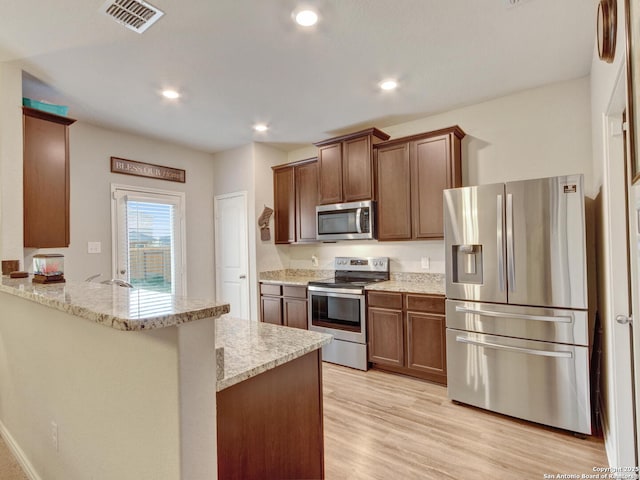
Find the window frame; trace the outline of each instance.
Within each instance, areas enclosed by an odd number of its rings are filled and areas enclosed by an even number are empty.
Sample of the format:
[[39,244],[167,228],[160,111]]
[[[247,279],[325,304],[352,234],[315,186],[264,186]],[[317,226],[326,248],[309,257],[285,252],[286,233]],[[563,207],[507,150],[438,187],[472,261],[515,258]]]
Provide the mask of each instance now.
[[186,225],[186,196],[185,192],[174,191],[112,183],[110,188],[111,208],[112,252],[112,278],[120,278],[118,271],[119,249],[119,224],[122,214],[119,210],[119,200],[124,196],[129,195],[142,202],[146,200],[157,203],[164,203],[176,205],[176,214],[179,224],[175,229],[175,234],[180,237],[173,241],[179,244],[174,257],[175,263],[175,294],[181,296],[187,296],[187,290]]

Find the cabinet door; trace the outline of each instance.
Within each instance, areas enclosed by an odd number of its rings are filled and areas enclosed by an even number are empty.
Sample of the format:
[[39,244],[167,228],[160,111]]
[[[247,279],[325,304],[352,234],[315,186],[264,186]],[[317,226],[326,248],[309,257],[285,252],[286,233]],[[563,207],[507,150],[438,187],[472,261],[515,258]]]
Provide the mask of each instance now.
[[404,366],[404,348],[402,311],[398,310],[391,310],[368,307],[369,361],[375,363],[399,366]]
[[446,376],[446,356],[445,317],[441,315],[437,315],[412,312],[407,312],[407,367],[411,369],[442,376]]
[[370,136],[366,136],[343,141],[343,163],[342,167],[343,175],[343,183],[344,201],[347,202],[373,199],[373,161]]
[[319,191],[319,204],[326,204],[339,203],[343,201],[342,190],[342,144],[338,143],[324,146],[319,148],[318,165],[318,169],[319,181],[318,185]]
[[378,202],[377,206],[378,216],[378,241],[411,239],[411,204],[409,144],[404,143],[399,145],[377,148],[376,153],[377,174],[378,182],[377,194]]
[[450,135],[444,135],[415,141],[411,143],[412,181],[412,205],[413,227],[413,238],[419,239],[424,238],[444,238],[443,215],[443,190],[452,186]]
[[66,125],[40,118],[24,115],[24,162],[23,171],[24,193],[24,246],[38,248],[68,247],[70,243],[69,224],[69,175],[68,152],[68,131]]
[[284,312],[283,319],[283,324],[290,327],[304,329],[308,329],[307,320],[307,301],[305,300],[289,298],[284,298],[283,301]]
[[296,215],[296,242],[317,242],[316,235],[317,231],[315,206],[318,204],[318,166],[317,162],[313,162],[295,167]]
[[280,297],[275,297],[261,296],[261,318],[263,322],[268,323],[282,325],[282,301]]
[[274,218],[275,244],[283,244],[290,243],[295,241],[295,214],[294,167],[274,169]]

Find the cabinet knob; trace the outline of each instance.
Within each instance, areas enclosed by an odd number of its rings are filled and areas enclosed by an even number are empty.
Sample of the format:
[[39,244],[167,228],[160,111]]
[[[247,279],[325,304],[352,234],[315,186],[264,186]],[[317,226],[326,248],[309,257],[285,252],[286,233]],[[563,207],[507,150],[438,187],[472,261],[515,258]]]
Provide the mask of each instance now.
[[246,278],[246,274],[243,274],[239,275],[240,280],[241,279],[245,279]]

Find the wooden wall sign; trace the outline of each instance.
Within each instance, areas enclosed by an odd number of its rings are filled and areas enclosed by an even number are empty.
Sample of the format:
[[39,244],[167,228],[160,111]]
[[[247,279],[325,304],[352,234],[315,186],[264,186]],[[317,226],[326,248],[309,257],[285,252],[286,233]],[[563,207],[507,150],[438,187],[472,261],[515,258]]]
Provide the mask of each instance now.
[[185,183],[186,179],[186,175],[185,170],[172,168],[153,164],[124,159],[116,157],[111,157],[111,172],[137,176],[147,177],[170,181]]

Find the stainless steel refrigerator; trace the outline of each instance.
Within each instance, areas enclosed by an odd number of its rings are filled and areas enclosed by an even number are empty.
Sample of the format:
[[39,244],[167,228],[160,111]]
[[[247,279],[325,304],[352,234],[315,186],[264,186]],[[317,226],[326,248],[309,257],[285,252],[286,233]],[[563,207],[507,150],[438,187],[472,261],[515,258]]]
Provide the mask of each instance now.
[[592,328],[588,300],[586,224],[582,174],[444,190],[446,266],[446,297],[448,396],[453,400],[523,419],[576,432],[591,434],[591,417],[589,371],[589,347]]

